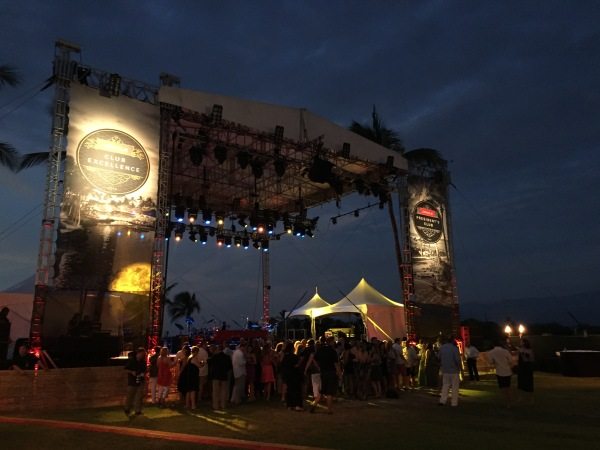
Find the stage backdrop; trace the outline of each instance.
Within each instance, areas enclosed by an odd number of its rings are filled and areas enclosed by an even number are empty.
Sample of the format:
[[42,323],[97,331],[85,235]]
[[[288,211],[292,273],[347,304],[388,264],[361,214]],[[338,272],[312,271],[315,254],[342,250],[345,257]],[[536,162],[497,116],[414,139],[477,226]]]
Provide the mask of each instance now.
[[435,177],[411,175],[408,180],[410,223],[410,239],[412,256],[414,282],[415,326],[420,337],[434,337],[440,334],[449,334],[452,329],[452,306],[454,301],[452,283],[452,260],[448,226],[448,209],[446,177]]
[[61,337],[117,336],[122,340],[142,343],[148,320],[150,280],[150,265],[155,221],[158,178],[159,108],[128,97],[103,97],[94,89],[73,82],[70,92],[67,150],[64,185],[54,271],[54,287],[45,309],[44,338]]

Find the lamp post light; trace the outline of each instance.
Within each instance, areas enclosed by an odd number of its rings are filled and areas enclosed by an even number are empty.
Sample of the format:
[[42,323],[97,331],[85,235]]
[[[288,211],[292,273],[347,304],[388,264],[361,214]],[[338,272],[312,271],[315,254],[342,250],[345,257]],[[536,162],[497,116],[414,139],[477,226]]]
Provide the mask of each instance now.
[[510,338],[511,335],[513,330],[512,331],[512,327],[508,324],[507,324],[504,329],[504,331],[507,335],[507,338]]
[[519,324],[518,327],[519,336],[521,339],[526,330],[525,326],[523,324]]

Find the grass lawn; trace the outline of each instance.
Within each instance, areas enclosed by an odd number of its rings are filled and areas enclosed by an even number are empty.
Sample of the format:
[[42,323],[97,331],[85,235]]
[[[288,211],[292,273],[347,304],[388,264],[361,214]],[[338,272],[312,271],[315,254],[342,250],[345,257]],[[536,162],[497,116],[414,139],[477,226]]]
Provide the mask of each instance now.
[[[268,442],[341,449],[451,449],[480,448],[484,450],[503,449],[587,449],[600,448],[600,378],[567,378],[562,376],[536,373],[535,405],[516,404],[510,409],[504,408],[494,379],[488,378],[478,383],[463,383],[458,408],[438,407],[435,394],[424,391],[404,392],[399,398],[364,401],[338,400],[333,416],[318,410],[315,414],[288,411],[277,401],[246,404],[222,413],[212,412],[205,403],[196,411],[146,407],[143,416],[127,419],[120,408],[108,408],[36,414],[30,417],[81,422]],[[9,424],[0,424],[2,448],[13,449],[117,449],[193,448],[190,444],[89,432],[56,429]],[[192,445],[196,448],[214,448],[205,446]]]

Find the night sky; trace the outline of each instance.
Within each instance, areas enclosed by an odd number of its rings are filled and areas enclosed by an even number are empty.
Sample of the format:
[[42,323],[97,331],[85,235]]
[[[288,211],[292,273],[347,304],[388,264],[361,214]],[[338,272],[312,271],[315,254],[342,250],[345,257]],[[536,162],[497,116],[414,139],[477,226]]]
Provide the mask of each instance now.
[[[369,122],[373,103],[388,127],[398,131],[408,149],[427,147],[438,149],[448,161],[454,185],[451,200],[456,265],[460,302],[488,302],[502,299],[562,295],[599,289],[600,217],[600,6],[599,2],[463,2],[441,1],[401,2],[316,1],[260,2],[2,1],[0,8],[2,36],[0,64],[11,64],[21,70],[23,81],[19,87],[0,90],[0,140],[13,144],[21,153],[45,150],[49,147],[52,89],[33,95],[50,75],[55,40],[61,38],[81,45],[83,63],[156,85],[161,71],[176,74],[186,88],[308,109],[345,127],[353,120]],[[390,298],[401,300],[388,214],[374,208],[331,225],[329,217],[366,205],[368,199],[348,196],[337,210],[334,204],[318,208],[311,214],[321,216],[317,235],[313,240],[284,239],[271,247],[272,315],[292,307],[304,292],[309,299],[318,284],[322,297],[335,302],[363,277]],[[194,247],[187,239],[170,254],[169,281],[196,293],[202,305],[202,319],[241,320],[261,317],[259,252]],[[8,287],[35,273],[46,169],[38,168],[15,174],[0,168],[0,288]]]

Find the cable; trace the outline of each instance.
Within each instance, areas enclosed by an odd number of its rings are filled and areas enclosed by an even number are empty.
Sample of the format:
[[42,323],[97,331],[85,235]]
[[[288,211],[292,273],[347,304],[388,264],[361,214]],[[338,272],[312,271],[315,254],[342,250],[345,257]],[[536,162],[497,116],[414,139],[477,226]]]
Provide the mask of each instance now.
[[[10,114],[17,110],[26,103],[36,97],[39,93],[43,91],[48,81],[45,81],[39,85],[37,85],[22,94],[1,107],[0,106],[0,110],[7,108],[12,104],[16,102],[22,98],[25,97],[22,101],[12,108],[0,115],[0,120],[2,120]],[[30,94],[33,93],[33,95]]]
[[41,203],[30,210],[24,214],[18,219],[16,221],[9,225],[0,232],[0,241],[4,240],[7,237],[16,229],[20,226],[22,222],[28,222],[42,205]]

